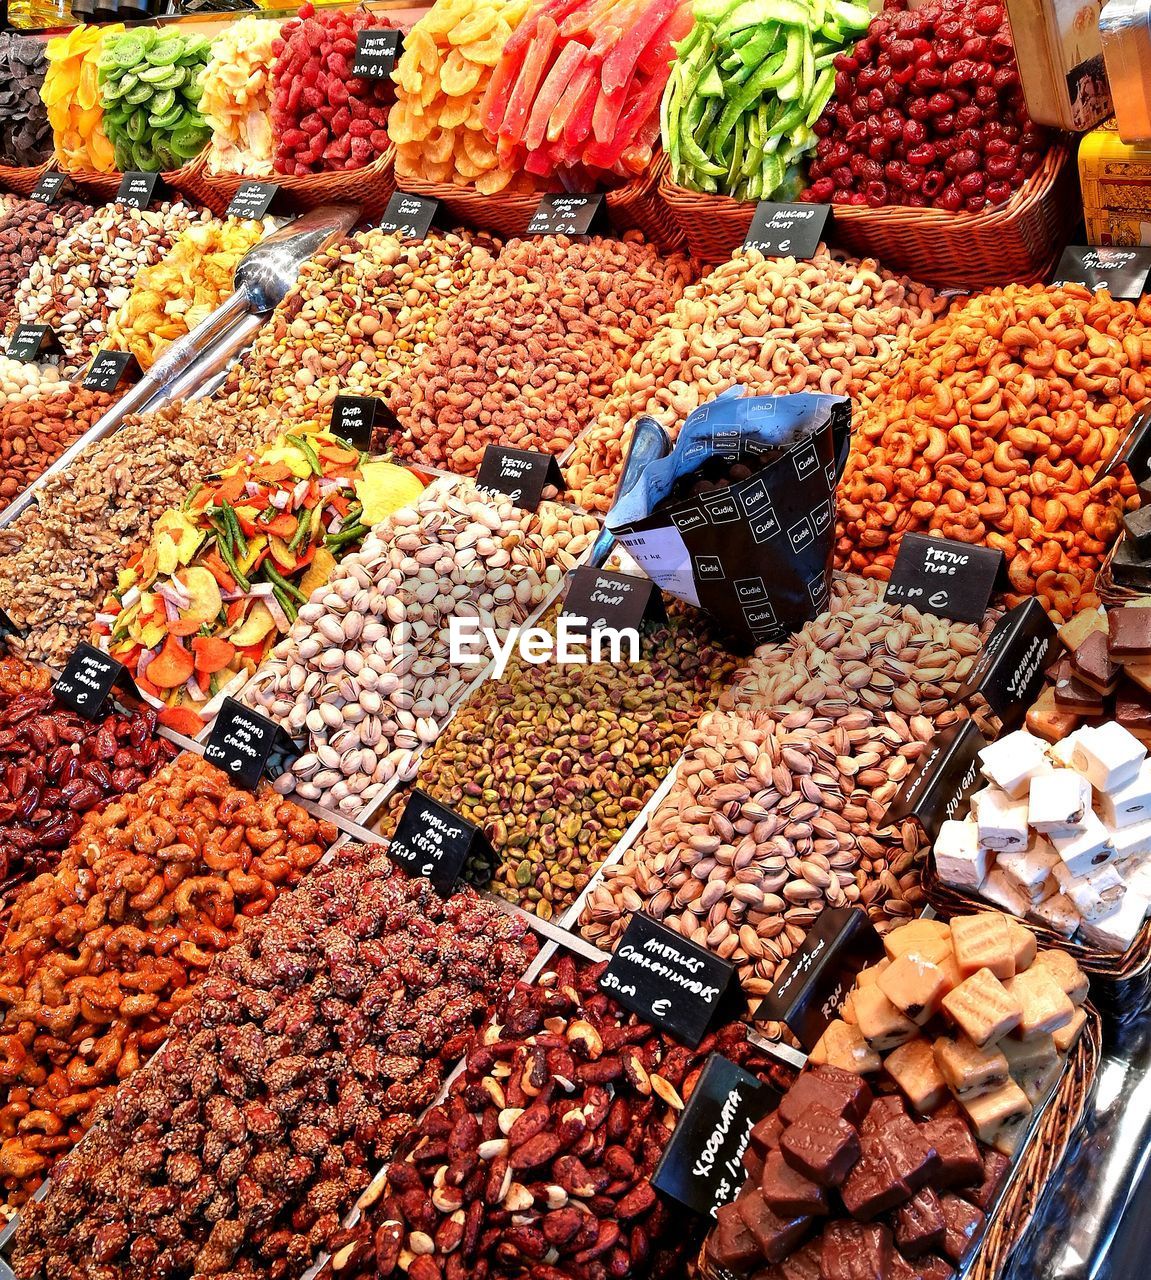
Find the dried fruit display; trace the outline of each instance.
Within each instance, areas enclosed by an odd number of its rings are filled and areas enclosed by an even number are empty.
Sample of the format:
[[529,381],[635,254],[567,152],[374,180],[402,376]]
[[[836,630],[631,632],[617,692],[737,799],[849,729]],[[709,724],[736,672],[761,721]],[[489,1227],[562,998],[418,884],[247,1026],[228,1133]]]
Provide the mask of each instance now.
[[435,338],[395,392],[390,403],[406,432],[391,442],[398,456],[475,475],[486,444],[503,444],[561,454],[571,445],[581,430],[595,421],[615,379],[662,314],[672,307],[690,279],[691,264],[679,254],[662,256],[635,232],[621,239],[552,237],[511,241],[488,270],[478,273],[453,301]]
[[1061,622],[1080,609],[1098,605],[1094,576],[1119,531],[1126,496],[1134,496],[1128,472],[1092,485],[1100,466],[1114,452],[1122,430],[1148,402],[1147,365],[1151,355],[1150,309],[1075,285],[1055,287],[1011,285],[977,295],[951,309],[912,352],[859,424],[840,489],[837,556],[840,567],[884,579],[889,575],[903,532],[922,531],[1003,550],[1012,589],[1009,604],[1033,595]]
[[488,138],[495,138],[499,168],[548,180],[559,177],[569,190],[642,173],[651,163],[660,130],[660,102],[672,68],[674,43],[689,32],[693,22],[690,0],[537,0],[505,43],[486,90],[480,112]]
[[[487,832],[498,856],[495,869],[478,863],[470,873],[501,896],[548,920],[559,915],[572,903],[677,760],[700,713],[712,707],[736,664],[708,635],[700,615],[677,607],[667,623],[643,629],[640,662],[619,665],[607,660],[583,664],[531,663],[514,657],[503,676],[485,681],[459,710],[438,742],[420,760],[415,784]],[[384,820],[394,822],[405,797],[397,793]],[[554,626],[551,613],[539,625]]]
[[386,17],[365,11],[318,10],[310,3],[304,3],[297,17],[286,22],[274,44],[273,87],[271,119],[275,145],[274,168],[277,173],[300,176],[312,173],[352,170],[364,167],[383,155],[390,145],[387,129],[388,112],[395,95],[391,79],[352,76],[357,34],[364,29],[384,29],[393,25]]
[[534,180],[499,164],[495,145],[484,131],[481,107],[495,68],[510,37],[529,8],[531,0],[437,0],[405,37],[404,50],[395,70],[396,101],[387,125],[397,153],[396,168],[398,177],[465,186],[471,184],[482,194],[533,189]]
[[819,138],[810,168],[811,185],[804,197],[818,201],[870,206],[905,205],[971,212],[1005,203],[1041,164],[1049,135],[1028,117],[1006,10],[997,0],[936,0],[914,7],[890,0],[871,21],[864,38],[834,58],[834,96],[813,127]]
[[175,758],[178,748],[155,734],[156,722],[153,713],[109,710],[98,724],[91,724],[53,701],[48,670],[12,658],[0,659],[0,880],[50,869],[78,830],[84,814],[100,808],[121,795],[135,791],[159,766]]
[[288,418],[323,419],[337,394],[371,395],[389,399],[395,382],[412,366],[432,339],[449,304],[478,271],[489,267],[499,245],[488,236],[463,232],[434,232],[417,243],[375,229],[365,229],[328,249],[304,265],[296,284],[260,332],[249,355],[237,366],[225,394],[239,409],[270,403]]
[[465,1070],[445,1100],[421,1119],[402,1156],[388,1165],[387,1180],[355,1228],[333,1238],[329,1279],[360,1280],[406,1273],[413,1280],[500,1280],[529,1275],[544,1280],[594,1280],[608,1276],[662,1277],[683,1274],[692,1238],[670,1203],[660,1199],[649,1180],[709,1054],[716,1051],[762,1078],[784,1083],[791,1072],[749,1044],[741,1027],[729,1023],[691,1051],[628,1015],[596,987],[603,966],[578,965],[561,952],[534,985],[517,988],[503,1016],[477,1036],[468,1049]]
[[234,789],[224,774],[197,756],[184,754],[130,794],[89,815],[57,867],[17,890],[0,950],[0,989],[5,993],[4,1059],[0,1077],[0,1181],[8,1206],[23,1204],[58,1158],[72,1148],[93,1121],[96,1109],[165,1039],[174,1013],[189,1000],[214,957],[317,863],[337,832],[264,786],[256,795]]
[[263,414],[230,415],[210,400],[191,405],[179,404],[127,420],[114,434],[85,447],[71,465],[43,482],[30,507],[0,533],[0,595],[5,610],[24,634],[8,638],[9,648],[25,657],[62,666],[80,638],[90,632],[102,600],[115,588],[126,557],[148,541],[157,518],[182,501],[192,487],[230,461],[236,451],[275,436],[276,424]]
[[465,890],[442,899],[427,881],[395,872],[380,847],[347,846],[224,952],[175,1019],[166,1046],[105,1103],[85,1142],[55,1173],[47,1197],[23,1213],[12,1262],[24,1280],[96,1265],[126,1280],[150,1280],[159,1275],[299,1276],[339,1230],[342,1217],[431,1100],[493,1003],[499,1005],[527,966],[534,948],[523,924]]
[[200,77],[209,57],[210,43],[205,36],[172,28],[160,30],[136,24],[129,30],[104,37],[97,59],[104,129],[113,147],[116,168],[122,171],[176,170],[200,154],[209,139],[210,129],[198,108],[202,93]]
[[607,511],[613,501],[634,418],[651,414],[674,433],[693,409],[734,385],[741,384],[753,395],[815,391],[850,396],[858,405],[883,392],[913,342],[928,331],[947,304],[931,290],[885,270],[873,259],[854,259],[820,246],[810,260],[765,257],[756,250],[740,253],[685,290],[624,367],[598,417],[577,444],[563,471],[570,491],[587,510]]
[[418,749],[433,740],[480,669],[452,662],[451,619],[471,617],[503,639],[541,605],[592,542],[598,527],[594,519],[548,502],[533,514],[479,490],[471,482],[441,483],[376,525],[360,550],[348,557],[300,610],[296,622],[243,695],[245,700],[298,736],[306,733],[307,749],[275,785],[284,791],[358,815],[397,777],[411,778]]
[[45,47],[48,65],[41,92],[53,130],[55,153],[61,169],[71,172],[90,171],[109,174],[116,169],[114,149],[105,131],[97,64],[104,40],[126,30],[121,23],[90,25],[82,23],[71,28],[66,35],[52,38]]
[[207,704],[227,686],[234,692],[289,629],[314,590],[325,585],[343,554],[358,547],[371,526],[418,497],[424,485],[413,473],[367,456],[325,430],[283,435],[266,448],[243,452],[215,477],[195,486],[180,506],[159,517],[148,545],[120,572],[115,589],[97,617],[97,634],[106,650],[132,672],[139,689],[163,706],[163,722],[194,736],[210,718]]
[[198,108],[212,132],[207,158],[208,173],[231,173],[258,178],[271,176],[274,145],[271,119],[272,75],[275,42],[280,36],[281,22],[253,15],[229,24],[213,40],[210,56],[199,81],[203,91]]
[[273,219],[241,220],[229,219],[192,225],[179,235],[169,252],[154,264],[138,270],[128,296],[108,324],[107,346],[132,353],[142,369],[149,369],[172,343],[192,330],[232,294],[236,267],[245,254],[277,225]]

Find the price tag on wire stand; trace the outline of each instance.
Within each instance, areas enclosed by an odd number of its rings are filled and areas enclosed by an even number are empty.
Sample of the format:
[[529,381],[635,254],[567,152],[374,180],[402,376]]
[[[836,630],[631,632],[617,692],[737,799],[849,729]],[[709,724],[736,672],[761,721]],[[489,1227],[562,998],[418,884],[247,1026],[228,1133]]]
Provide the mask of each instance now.
[[485,449],[476,481],[478,486],[507,495],[517,507],[527,510],[537,510],[542,500],[544,490],[549,486],[561,487],[563,480],[556,458],[550,454],[489,444]]
[[116,390],[125,377],[135,381],[141,371],[133,353],[108,349],[101,349],[95,353],[81,384],[85,389],[108,393]]
[[427,877],[440,893],[452,893],[468,861],[481,858],[490,865],[494,855],[491,846],[482,830],[417,788],[413,792],[401,816],[388,848],[389,856],[412,874]]
[[765,200],[758,203],[744,242],[744,248],[756,248],[769,257],[792,257],[799,260],[812,258],[823,236],[830,211],[830,205],[809,203],[781,203]]
[[439,205],[439,200],[408,194],[397,190],[390,199],[379,225],[381,231],[399,234],[402,238],[421,240],[426,238],[436,215]]
[[544,195],[527,228],[526,235],[562,235],[572,236],[589,234],[603,203],[603,194],[548,193]]
[[53,694],[62,704],[86,720],[95,721],[101,718],[107,700],[114,687],[119,687],[127,693],[139,694],[125,666],[86,642],[79,642],[53,687]]

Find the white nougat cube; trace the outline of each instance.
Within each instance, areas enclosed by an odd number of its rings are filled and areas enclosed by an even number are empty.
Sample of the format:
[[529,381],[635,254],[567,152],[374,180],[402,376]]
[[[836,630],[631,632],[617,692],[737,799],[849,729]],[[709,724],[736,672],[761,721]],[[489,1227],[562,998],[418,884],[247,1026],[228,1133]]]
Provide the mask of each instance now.
[[1116,849],[1116,860],[1125,860],[1137,857],[1143,857],[1151,853],[1151,817],[1147,820],[1111,831],[1110,836],[1111,844]]
[[996,869],[1003,871],[1031,901],[1039,900],[1043,895],[1045,886],[1057,865],[1062,865],[1059,855],[1050,843],[1042,836],[1036,835],[1027,849],[997,854]]
[[1022,918],[1026,917],[1033,905],[1030,897],[1026,894],[1001,870],[993,869],[988,875],[980,890],[980,896],[1012,915]]
[[1104,822],[1113,830],[1119,830],[1151,818],[1151,759],[1145,759],[1133,779],[1111,791],[1099,792],[1098,809]]
[[979,845],[976,822],[969,818],[963,821],[947,820],[942,823],[934,848],[936,871],[942,881],[955,887],[971,890],[979,889],[988,874],[992,855]]
[[1125,882],[1113,864],[1107,864],[1091,875],[1078,878],[1071,876],[1064,866],[1056,868],[1055,875],[1063,892],[1074,904],[1082,919],[1089,921],[1097,921],[1117,910],[1126,891]]
[[1129,893],[1151,901],[1151,859],[1134,859],[1121,869],[1122,877]]
[[1050,838],[1061,859],[1073,876],[1082,877],[1115,858],[1115,847],[1111,844],[1109,833],[1093,810],[1087,810],[1082,823],[1073,833],[1065,835],[1053,833]]
[[1020,800],[1026,797],[1031,778],[1050,769],[1044,742],[1024,729],[1007,734],[979,752],[982,775],[1013,799]]
[[1084,775],[1098,791],[1107,792],[1114,790],[1135,778],[1146,756],[1146,748],[1131,733],[1116,722],[1110,721],[1101,725],[1078,731],[1078,738],[1072,754],[1072,767]]
[[1025,849],[1028,844],[1028,805],[1026,800],[1014,800],[998,787],[990,786],[976,793],[972,798],[971,809],[977,825],[979,842],[983,847],[999,852]]
[[1122,898],[1119,909],[1096,921],[1083,921],[1079,930],[1081,938],[1089,944],[1109,952],[1118,953],[1126,951],[1131,945],[1139,931],[1147,914],[1149,904],[1147,899],[1129,890]]
[[1030,780],[1027,810],[1028,823],[1039,832],[1064,832],[1080,823],[1091,802],[1091,787],[1087,779],[1072,769],[1054,769],[1049,773],[1035,776]]
[[1080,918],[1074,904],[1066,895],[1060,893],[1049,897],[1032,907],[1029,914],[1031,919],[1046,926],[1066,938],[1070,938],[1079,926]]

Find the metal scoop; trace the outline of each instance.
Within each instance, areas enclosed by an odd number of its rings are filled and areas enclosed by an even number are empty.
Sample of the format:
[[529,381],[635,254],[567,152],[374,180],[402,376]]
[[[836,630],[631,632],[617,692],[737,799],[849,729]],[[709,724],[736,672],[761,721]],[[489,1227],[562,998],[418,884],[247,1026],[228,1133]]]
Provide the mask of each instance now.
[[235,269],[233,294],[194,329],[171,345],[139,382],[49,468],[0,514],[0,527],[8,524],[29,506],[35,491],[45,479],[65,469],[87,444],[105,437],[117,428],[126,416],[142,412],[160,401],[169,402],[186,397],[222,375],[235,355],[254,339],[266,316],[289,293],[304,263],[349,231],[361,214],[358,206],[325,204],[269,234],[247,253]]

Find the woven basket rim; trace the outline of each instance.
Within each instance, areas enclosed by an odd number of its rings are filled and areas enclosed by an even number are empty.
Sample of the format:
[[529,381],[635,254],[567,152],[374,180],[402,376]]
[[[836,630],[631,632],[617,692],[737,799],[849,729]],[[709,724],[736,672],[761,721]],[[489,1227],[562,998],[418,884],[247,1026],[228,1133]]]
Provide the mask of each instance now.
[[[1011,917],[1031,932],[1045,948],[1063,950],[1071,955],[1085,972],[1114,981],[1129,981],[1151,971],[1151,920],[1145,921],[1130,948],[1122,953],[1111,953],[1089,945],[1070,940],[1048,927],[1020,917]],[[976,896],[958,891],[940,881],[929,856],[923,875],[923,885],[930,904],[946,916],[993,911],[998,910],[994,905]]]
[[[986,231],[1003,222],[1013,222],[1042,200],[1072,156],[1069,147],[1060,140],[1048,148],[1040,165],[1004,204],[977,213],[948,211],[932,207],[922,208],[896,205],[877,207],[831,204],[832,218],[856,222],[883,222],[892,228],[904,223],[915,230]],[[683,203],[698,201],[747,212],[748,216],[755,212],[756,202],[740,201],[726,194],[698,192],[676,183],[671,176],[669,164],[659,186],[665,198]]]
[[[1024,1235],[1047,1186],[1080,1125],[1099,1066],[1102,1049],[1102,1019],[1090,1001],[1082,1006],[1087,1016],[1083,1031],[1042,1111],[1012,1169],[987,1222],[979,1246],[963,1265],[964,1280],[998,1280],[1006,1261]],[[697,1266],[702,1280],[740,1280],[732,1273],[713,1266],[706,1257],[704,1244],[698,1253]]]

